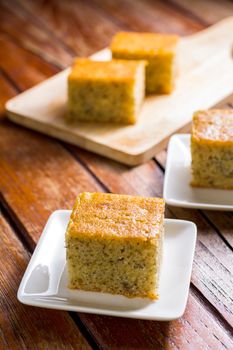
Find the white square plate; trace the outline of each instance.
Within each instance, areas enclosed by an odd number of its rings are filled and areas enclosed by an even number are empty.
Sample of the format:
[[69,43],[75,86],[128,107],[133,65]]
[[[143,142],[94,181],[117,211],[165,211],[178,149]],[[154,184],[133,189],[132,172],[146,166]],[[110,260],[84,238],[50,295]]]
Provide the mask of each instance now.
[[191,163],[190,140],[190,134],[177,134],[171,138],[168,146],[168,150],[163,196],[166,202],[166,203],[174,206],[194,208],[217,210],[224,210],[233,211],[233,190],[225,190],[205,188],[195,188],[190,186],[191,176]]
[[65,210],[58,210],[51,215],[46,225],[21,282],[18,292],[18,298],[22,303],[41,307],[108,315],[133,318],[155,320],[168,320],[175,319],[182,316],[187,302],[196,237],[196,227],[194,223],[186,221],[167,219],[165,221],[165,231],[164,254],[160,280],[160,299],[157,301],[152,301],[148,299],[136,298],[131,299],[118,295],[114,295],[103,293],[89,292],[69,290],[67,287],[67,277],[65,251],[65,232],[71,211]]

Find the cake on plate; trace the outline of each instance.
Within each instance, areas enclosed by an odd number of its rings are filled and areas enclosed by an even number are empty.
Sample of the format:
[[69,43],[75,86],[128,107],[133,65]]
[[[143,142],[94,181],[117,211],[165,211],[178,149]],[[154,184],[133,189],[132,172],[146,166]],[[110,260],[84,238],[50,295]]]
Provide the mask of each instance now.
[[210,187],[224,189],[233,189],[233,110],[229,110],[213,109],[214,110],[198,111],[196,112],[193,117],[191,140],[192,170],[192,178],[191,185],[198,187]]
[[162,257],[164,229],[164,200],[157,198],[146,198],[135,196],[100,193],[82,193],[77,197],[66,232],[66,244],[69,288],[90,291],[104,292],[123,295],[129,297],[147,297],[153,299],[158,299],[159,275]]

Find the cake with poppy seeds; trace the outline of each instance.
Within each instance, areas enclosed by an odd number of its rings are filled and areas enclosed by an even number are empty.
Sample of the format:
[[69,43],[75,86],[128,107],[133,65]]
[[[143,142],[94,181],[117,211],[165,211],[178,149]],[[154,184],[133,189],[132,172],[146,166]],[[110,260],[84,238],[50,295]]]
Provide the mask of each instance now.
[[214,110],[198,111],[196,112],[193,117],[191,140],[192,168],[192,178],[191,185],[198,187],[210,187],[224,189],[233,189],[233,110],[229,110],[213,109]]
[[159,198],[146,198],[134,196],[100,193],[82,193],[77,197],[66,232],[66,245],[69,288],[90,291],[97,291],[123,295],[129,297],[147,297],[153,299],[158,299],[159,275],[162,257],[164,228],[164,200]]

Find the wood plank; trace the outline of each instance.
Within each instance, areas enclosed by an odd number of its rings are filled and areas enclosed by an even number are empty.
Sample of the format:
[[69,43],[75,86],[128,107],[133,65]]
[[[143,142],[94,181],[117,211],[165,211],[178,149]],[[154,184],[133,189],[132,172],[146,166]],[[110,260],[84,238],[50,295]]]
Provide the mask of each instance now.
[[229,245],[233,250],[233,238],[232,231],[233,215],[231,212],[205,211],[204,210],[204,215],[209,219],[212,224],[219,232],[219,233]]
[[[70,208],[73,203],[75,193],[85,190],[94,191],[101,190],[101,186],[97,186],[86,174],[82,175],[81,171],[77,172],[79,165],[70,165],[71,162],[60,148],[50,140],[38,134],[3,123],[0,128],[1,151],[0,186],[7,205],[13,212],[16,223],[21,225],[24,229],[27,240],[31,246],[35,245],[44,224],[48,217],[48,213],[58,208]],[[186,312],[186,316],[179,320],[169,323],[149,322],[134,320],[123,320],[117,322],[115,318],[105,317],[101,323],[101,316],[85,315],[80,315],[81,319],[105,349],[121,346],[125,348],[130,348],[133,340],[135,347],[140,348],[144,347],[151,348],[161,347],[165,344],[168,349],[175,349],[189,341],[192,347],[198,344],[203,348],[218,347],[222,342],[226,348],[231,348],[231,341],[228,335],[228,330],[220,323],[194,294],[189,298],[189,305]],[[134,171],[139,174],[133,179],[132,175],[131,179],[137,187],[142,185],[145,181],[145,175],[148,180],[148,185],[143,185],[142,189],[145,196],[148,190],[153,196],[153,184],[159,179],[155,175],[153,162],[150,163],[149,174],[145,165],[134,170],[123,166],[118,167],[116,163],[110,161],[107,175],[113,177],[115,173],[123,171],[126,176]],[[101,162],[97,160],[100,169],[103,164],[106,170],[108,162]],[[14,143],[15,147],[14,152],[9,149],[8,145]],[[81,177],[85,177],[85,183],[80,181]],[[157,183],[158,195],[161,185]],[[125,333],[125,338],[118,336]],[[120,187],[116,188],[117,192],[120,192]],[[125,192],[128,186],[124,185]],[[111,167],[112,162],[116,167]],[[202,330],[207,328],[207,333]],[[197,322],[202,319],[203,323]],[[123,177],[119,176],[118,181]],[[202,328],[205,322],[206,327]],[[23,164],[20,159],[24,160]]]
[[6,75],[0,70],[0,83],[1,89],[0,108],[0,119],[2,119],[4,115],[5,111],[5,104],[9,98],[9,96],[15,96],[17,93],[14,88],[10,85],[6,79]]
[[[11,193],[17,200],[17,204],[12,207],[17,216],[17,207],[21,209],[21,220],[26,220],[26,218],[32,215],[34,216],[34,222],[29,225],[32,230],[34,235],[38,239],[45,221],[45,217],[48,217],[53,210],[64,208],[70,208],[78,192],[89,191],[90,185],[93,190],[98,191],[102,189],[82,166],[57,142],[51,139],[15,126],[10,123],[5,122],[0,125],[0,133],[6,137],[4,146],[2,137],[0,141],[0,165],[2,173],[1,178],[1,191],[4,196]],[[15,162],[14,172],[11,167],[12,161]],[[18,187],[19,183],[24,184],[23,188]],[[14,145],[14,153],[9,145]],[[49,202],[53,203],[52,208]]]
[[31,307],[19,303],[16,297],[16,292],[25,269],[29,260],[30,256],[16,237],[15,233],[11,228],[2,215],[0,217],[0,227],[1,231],[0,240],[0,272],[0,305],[1,309],[0,316],[0,349],[7,349],[73,349],[79,344],[79,349],[91,349],[91,348],[68,313],[64,312]]
[[[24,90],[29,88],[36,84],[53,75],[58,72],[58,68],[47,62],[43,60],[39,57],[32,53],[20,47],[15,43],[9,40],[9,38],[5,35],[0,33],[0,68],[7,73],[11,80],[18,82],[18,86],[20,90]],[[15,57],[18,57],[16,62]]]
[[10,2],[6,0],[0,2],[0,26],[1,32],[9,36],[18,44],[36,54],[45,58],[46,61],[50,62],[50,61],[59,66],[62,64],[66,66],[70,64],[75,53],[71,48],[61,41],[54,31],[43,29],[42,31],[39,17],[32,16],[23,9],[22,1],[18,3],[14,0]]
[[173,0],[172,2],[177,10],[187,14],[195,19],[199,22],[203,23],[203,25],[209,25],[214,23],[226,17],[233,15],[233,5],[232,1],[228,0],[224,0],[220,1],[216,0],[204,0],[206,1],[198,0],[194,1],[180,0]]
[[93,52],[99,50],[108,45],[110,37],[120,30],[118,23],[111,21],[96,7],[90,6],[89,2],[72,0],[73,1],[51,1],[45,2],[40,0],[33,2],[25,0],[23,2],[19,0],[13,0],[16,6],[17,11],[23,16],[29,15],[32,19],[32,21],[36,21],[40,28],[40,31],[47,31],[56,33],[56,37],[72,50],[77,55],[89,56]]
[[[233,91],[233,64],[230,53],[233,44],[227,33],[233,31],[233,16],[195,35],[182,39],[178,51],[178,58],[180,62],[179,76],[175,90],[171,95],[164,96],[150,96],[145,99],[136,124],[132,126],[126,126],[122,127],[110,124],[88,123],[77,123],[77,125],[71,125],[66,122],[67,106],[67,76],[70,70],[66,70],[37,87],[9,101],[6,108],[10,119],[19,124],[58,138],[118,161],[130,165],[136,165],[146,161],[163,148],[172,134],[184,128],[191,121],[194,110],[210,108]],[[95,55],[95,59],[105,60],[110,58],[110,52],[105,50]]]
[[187,307],[184,316],[180,319],[176,321],[166,322],[136,321],[131,319],[119,319],[111,317],[99,316],[93,315],[90,319],[89,315],[81,314],[82,322],[87,322],[97,342],[101,343],[103,349],[178,349],[228,349],[230,350],[233,344],[229,334],[224,336],[219,331],[219,323],[212,319],[213,315],[208,311],[204,311],[204,305],[199,303],[192,292],[190,292]]

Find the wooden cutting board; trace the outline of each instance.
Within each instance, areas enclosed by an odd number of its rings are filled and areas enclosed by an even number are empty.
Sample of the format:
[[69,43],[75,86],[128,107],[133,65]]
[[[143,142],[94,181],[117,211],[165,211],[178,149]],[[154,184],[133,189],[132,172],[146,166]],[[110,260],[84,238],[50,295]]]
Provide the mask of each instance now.
[[[144,103],[137,124],[133,126],[117,126],[96,124],[78,123],[75,127],[67,125],[65,121],[67,94],[67,77],[69,68],[42,83],[8,101],[6,105],[8,116],[14,122],[76,145],[126,164],[135,165],[146,161],[152,157],[164,147],[168,139],[173,133],[183,130],[191,120],[194,110],[210,108],[233,92],[233,61],[232,57],[233,43],[233,16],[222,21],[196,34],[182,38],[178,51],[179,73],[175,90],[171,95],[149,96]],[[106,49],[91,56],[97,60],[107,60],[111,58],[110,50]]]

